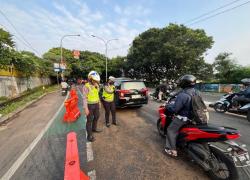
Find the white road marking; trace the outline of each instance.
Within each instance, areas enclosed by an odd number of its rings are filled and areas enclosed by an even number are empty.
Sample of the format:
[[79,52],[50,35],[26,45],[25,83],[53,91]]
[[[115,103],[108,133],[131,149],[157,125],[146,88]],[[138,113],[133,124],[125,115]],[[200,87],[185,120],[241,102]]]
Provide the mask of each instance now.
[[97,171],[93,170],[88,172],[88,176],[90,177],[90,180],[96,180],[96,172]]
[[91,142],[88,142],[86,143],[87,147],[87,162],[93,161],[94,159],[93,153],[92,146]]
[[[93,161],[94,159],[94,157],[92,147],[92,143],[91,142],[87,142],[86,144],[87,148],[86,147],[87,155],[87,162]],[[79,89],[78,87],[78,91],[80,92],[80,95],[83,99],[83,94],[82,93]],[[87,137],[87,131],[86,133],[86,139]],[[86,116],[85,117],[86,119]]]
[[[28,156],[32,151],[37,144],[41,139],[50,126],[53,122],[54,120],[57,116],[63,107],[64,105],[64,103],[62,103],[62,105],[60,107],[45,127],[40,133],[32,142],[19,157],[14,163],[11,167],[1,178],[1,180],[8,180],[13,176],[16,171],[21,165]],[[68,95],[67,95],[64,101],[68,98]]]

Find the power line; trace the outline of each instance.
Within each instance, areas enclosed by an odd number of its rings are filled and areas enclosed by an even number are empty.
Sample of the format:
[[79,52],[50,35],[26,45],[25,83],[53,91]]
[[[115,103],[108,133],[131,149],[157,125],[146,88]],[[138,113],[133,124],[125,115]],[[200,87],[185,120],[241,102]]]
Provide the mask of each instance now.
[[184,24],[186,24],[194,21],[208,15],[221,9],[231,5],[239,1],[242,1],[240,0],[237,0],[233,1],[227,4],[221,6],[217,8],[207,12],[201,15],[191,19],[183,23]]
[[[13,33],[11,35],[13,36],[22,43],[28,48],[30,48],[24,41]],[[4,25],[0,24],[1,27],[2,25],[2,28],[9,32],[8,27],[7,29]],[[15,44],[15,46],[16,46],[16,45]]]
[[198,23],[212,18],[219,15],[230,11],[245,5],[249,3],[250,3],[250,1],[248,1],[246,2],[241,4],[225,10],[215,14],[199,20],[194,22],[190,24],[186,24],[189,26],[193,25]]
[[[39,55],[41,54],[37,51],[37,50],[32,47],[32,46],[25,38],[17,29],[15,26],[5,14],[0,10],[0,12],[3,16],[9,23],[14,29],[16,32],[23,40],[29,47],[30,48],[34,51]],[[17,37],[16,35],[15,37]]]

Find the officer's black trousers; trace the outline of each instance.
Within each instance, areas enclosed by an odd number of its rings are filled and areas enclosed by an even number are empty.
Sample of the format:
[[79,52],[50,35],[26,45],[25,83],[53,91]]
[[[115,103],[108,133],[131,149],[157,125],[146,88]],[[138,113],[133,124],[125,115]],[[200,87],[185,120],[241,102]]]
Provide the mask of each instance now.
[[112,118],[112,123],[116,123],[116,111],[115,113],[116,109],[114,100],[113,102],[111,102],[103,101],[103,105],[105,110],[105,117],[106,123],[109,123],[109,118],[110,112],[111,110]]
[[99,118],[100,113],[99,112],[99,103],[95,103],[97,104],[88,104],[89,114],[87,117],[86,128],[88,136],[92,136],[92,131],[97,129],[97,122]]

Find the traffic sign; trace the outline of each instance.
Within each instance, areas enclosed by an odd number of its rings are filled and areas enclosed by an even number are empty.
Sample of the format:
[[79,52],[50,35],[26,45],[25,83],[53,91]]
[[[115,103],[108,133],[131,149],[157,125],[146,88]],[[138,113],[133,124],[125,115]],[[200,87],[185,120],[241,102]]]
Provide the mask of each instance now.
[[73,50],[73,55],[75,59],[79,59],[80,53],[80,51],[78,50]]
[[60,72],[60,67],[59,63],[55,63],[53,64],[54,68],[55,73],[56,72]]

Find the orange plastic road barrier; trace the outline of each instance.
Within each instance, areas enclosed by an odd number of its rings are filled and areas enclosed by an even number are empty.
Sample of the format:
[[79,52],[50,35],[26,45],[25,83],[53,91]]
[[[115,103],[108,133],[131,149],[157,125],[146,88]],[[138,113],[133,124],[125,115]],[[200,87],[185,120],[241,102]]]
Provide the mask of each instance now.
[[80,115],[80,111],[78,107],[78,99],[76,98],[71,98],[67,100],[66,100],[64,104],[66,109],[66,111],[64,115],[64,122],[73,122],[77,120],[77,119]]
[[88,180],[90,179],[89,176],[85,175],[85,173],[80,169],[80,165],[78,149],[76,134],[75,132],[71,132],[67,134],[67,139],[66,152],[65,165],[64,180]]
[[72,110],[76,117],[79,117],[80,115],[80,111],[78,107],[78,98],[77,97],[73,97],[72,99],[71,97],[71,102]]
[[76,97],[77,97],[78,99],[77,94],[75,89],[71,89],[70,92],[70,96],[71,98]]

